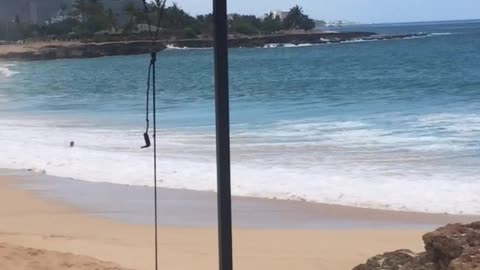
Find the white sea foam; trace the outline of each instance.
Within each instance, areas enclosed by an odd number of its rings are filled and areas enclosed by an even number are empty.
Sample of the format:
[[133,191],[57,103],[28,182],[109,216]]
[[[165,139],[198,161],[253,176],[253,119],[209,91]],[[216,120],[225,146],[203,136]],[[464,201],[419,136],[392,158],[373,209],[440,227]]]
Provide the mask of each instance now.
[[[301,138],[302,142],[311,140],[318,144],[326,144],[335,145],[352,148],[361,148],[370,147],[378,149],[397,149],[415,151],[432,151],[436,149],[444,151],[465,150],[476,147],[469,144],[471,140],[463,136],[468,132],[471,137],[478,135],[475,130],[480,128],[480,119],[471,115],[470,121],[468,116],[464,116],[458,115],[453,118],[450,123],[440,122],[433,120],[435,116],[432,115],[419,118],[408,124],[409,119],[397,119],[403,121],[411,126],[407,129],[383,129],[375,125],[372,125],[367,122],[354,122],[350,121],[342,122],[333,122],[328,120],[316,119],[296,121],[288,121],[280,122],[258,132],[254,129],[246,129],[240,134],[244,136],[262,136],[264,140],[282,141],[282,143],[288,143],[293,141],[292,138]],[[448,136],[437,136],[428,132],[422,133],[423,130],[433,130],[439,126],[453,133]],[[479,121],[476,125],[471,121]],[[463,129],[463,133],[459,133]]]
[[265,44],[263,48],[275,48],[279,47],[279,44]]
[[[427,151],[415,150],[415,146],[427,145],[439,138],[417,138],[403,134],[392,134],[363,122],[290,122],[284,121],[263,137],[254,131],[235,131],[232,140],[232,190],[235,195],[240,195],[310,201],[367,207],[418,211],[480,214],[480,185],[478,181],[476,167],[462,167],[466,158],[446,147],[448,143],[436,143],[442,154]],[[141,150],[142,139],[141,130],[99,129],[89,124],[57,121],[2,119],[0,123],[0,167],[44,171],[48,174],[91,181],[135,185],[152,185],[152,163],[151,150]],[[198,190],[215,190],[214,136],[201,134],[187,135],[164,131],[159,136],[159,166],[160,186]],[[413,124],[419,126],[462,118],[461,115],[429,115],[415,120]],[[476,122],[476,116],[471,115],[466,123]],[[302,137],[304,142],[292,142],[293,137]],[[74,149],[67,146],[71,140],[76,142]],[[453,132],[464,132],[464,129],[455,128]]]
[[342,41],[339,43],[358,43],[367,42],[378,41],[378,39],[367,39],[357,38],[359,39],[355,39]]
[[448,32],[439,32],[437,33],[429,33],[428,36],[442,36],[451,35],[454,33]]
[[475,114],[454,114],[440,113],[438,114],[434,114],[426,115],[420,118],[418,122],[419,126],[424,127],[429,127],[441,125],[445,130],[455,133],[463,137],[468,136],[466,137],[480,136],[480,116]]
[[308,47],[315,46],[321,44],[316,44],[304,43],[300,44],[286,43],[271,43],[263,45],[263,48],[291,48]]
[[190,47],[179,47],[172,44],[167,44],[166,47],[167,50],[206,50],[204,49],[209,50],[214,48],[211,47],[194,48]]
[[452,35],[455,33],[445,32],[443,33],[419,33],[419,35],[415,35],[407,37],[401,38],[405,40],[416,39],[421,39],[433,37],[440,36],[445,36]]
[[11,67],[15,66],[12,64],[1,64],[0,62],[0,78],[3,77],[10,77],[16,74],[18,74],[18,72],[12,70]]
[[316,45],[314,44],[306,43],[298,44],[294,44],[289,43],[282,45],[285,47],[294,47],[292,48],[299,47],[308,47]]

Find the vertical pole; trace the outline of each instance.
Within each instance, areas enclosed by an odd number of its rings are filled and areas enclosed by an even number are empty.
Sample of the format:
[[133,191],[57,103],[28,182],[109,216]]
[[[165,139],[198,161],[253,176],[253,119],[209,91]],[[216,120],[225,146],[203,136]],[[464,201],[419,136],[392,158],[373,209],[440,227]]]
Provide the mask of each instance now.
[[214,34],[215,97],[216,127],[217,168],[217,189],[219,250],[219,270],[233,270],[232,249],[232,228],[230,170],[230,142],[229,97],[228,64],[228,42],[227,19],[227,7],[226,0],[213,0]]
[[155,255],[155,270],[158,270],[158,222],[157,189],[157,140],[156,138],[157,134],[157,130],[156,123],[157,125],[156,115],[157,111],[156,110],[156,51],[151,53],[152,77],[152,88],[153,122],[153,137],[154,151],[153,149],[154,155],[154,212],[155,210],[154,217],[155,221],[154,222],[155,227],[154,229],[155,241],[154,239],[155,251],[154,249]]

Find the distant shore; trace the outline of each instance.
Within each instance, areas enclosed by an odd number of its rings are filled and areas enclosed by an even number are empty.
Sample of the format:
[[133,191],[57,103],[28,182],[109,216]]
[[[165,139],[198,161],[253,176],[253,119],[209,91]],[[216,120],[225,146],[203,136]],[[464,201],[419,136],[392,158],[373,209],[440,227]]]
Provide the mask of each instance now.
[[[84,58],[91,58],[108,56],[145,54],[151,52],[152,45],[152,41],[135,41],[115,42],[93,43],[83,43],[79,41],[52,41],[50,42],[39,42],[16,44],[0,45],[0,60],[13,61],[26,61],[49,60],[61,59]],[[154,44],[155,51],[160,51],[166,48],[160,41]]]
[[[13,44],[8,44],[0,45],[0,60],[13,61],[28,61],[61,59],[78,58],[90,58],[107,56],[147,54],[152,50],[152,42],[147,40],[138,40],[134,41],[117,41],[97,43],[90,42],[72,41],[29,42]],[[301,45],[302,44],[320,44],[337,43],[362,40],[381,40],[400,39],[421,36],[427,34],[409,34],[387,35],[379,35],[369,32],[347,32],[343,33],[323,32],[314,32],[310,33],[294,33],[270,35],[262,35],[247,37],[233,37],[229,39],[229,47],[234,48],[244,47],[249,48],[275,46],[281,46],[287,44]],[[189,48],[209,48],[213,47],[213,41],[210,39],[185,39],[179,40],[157,41],[154,45],[154,50],[161,51],[168,47]]]

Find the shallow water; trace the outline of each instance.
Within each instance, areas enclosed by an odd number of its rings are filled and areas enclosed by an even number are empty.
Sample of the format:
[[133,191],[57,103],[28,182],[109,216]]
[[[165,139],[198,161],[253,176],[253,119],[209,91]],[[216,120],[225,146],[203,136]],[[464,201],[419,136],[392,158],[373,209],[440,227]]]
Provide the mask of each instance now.
[[[234,194],[273,198],[296,199],[367,207],[438,212],[479,214],[480,209],[478,168],[480,164],[480,78],[480,25],[474,23],[461,26],[428,26],[429,33],[436,33],[425,38],[285,48],[231,49],[231,56],[232,177]],[[0,167],[45,169],[48,174],[92,181],[139,185],[151,185],[151,152],[139,149],[143,143],[145,87],[148,56],[126,56],[107,58],[0,64]],[[159,55],[159,158],[161,186],[199,190],[215,190],[212,50],[166,50]],[[409,32],[425,32],[424,26],[409,26]],[[76,141],[76,148],[68,148],[68,142]]]

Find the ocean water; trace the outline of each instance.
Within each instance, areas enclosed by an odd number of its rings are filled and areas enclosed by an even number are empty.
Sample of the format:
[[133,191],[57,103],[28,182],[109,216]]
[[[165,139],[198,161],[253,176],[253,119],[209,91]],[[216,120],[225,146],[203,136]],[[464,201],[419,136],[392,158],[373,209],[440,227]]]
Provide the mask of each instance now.
[[[408,25],[402,32],[423,32],[431,34],[423,38],[279,48],[230,49],[232,141],[232,192],[238,195],[297,200],[386,209],[473,214],[480,214],[480,24],[471,22],[434,25]],[[45,170],[47,174],[91,181],[135,185],[152,185],[152,151],[139,149],[143,142],[146,73],[149,60],[147,56],[124,56],[92,59],[45,61],[24,63],[0,63],[0,168]],[[215,190],[214,106],[213,100],[212,50],[181,50],[169,49],[158,55],[158,77],[159,175],[162,187],[198,190]],[[382,26],[382,33],[399,33],[398,26]],[[378,26],[363,26],[362,30],[378,30]],[[68,148],[69,141],[75,141],[76,147]]]

